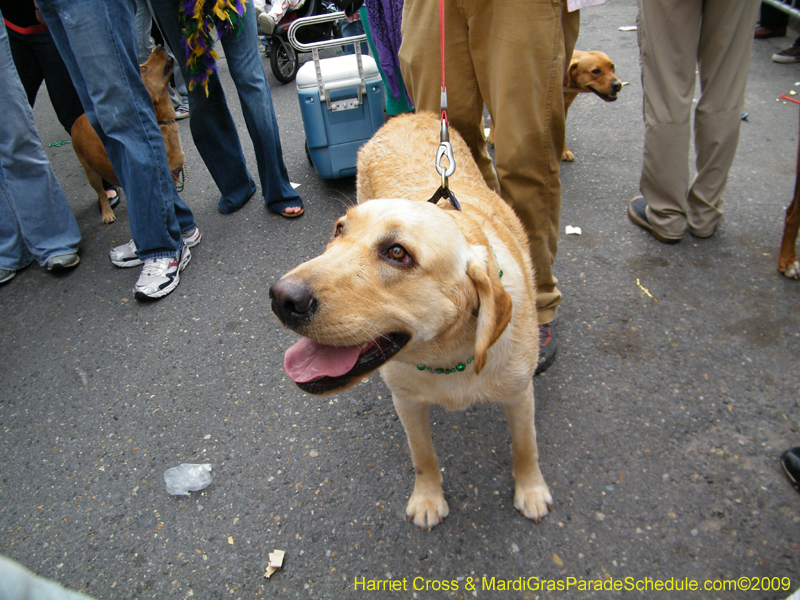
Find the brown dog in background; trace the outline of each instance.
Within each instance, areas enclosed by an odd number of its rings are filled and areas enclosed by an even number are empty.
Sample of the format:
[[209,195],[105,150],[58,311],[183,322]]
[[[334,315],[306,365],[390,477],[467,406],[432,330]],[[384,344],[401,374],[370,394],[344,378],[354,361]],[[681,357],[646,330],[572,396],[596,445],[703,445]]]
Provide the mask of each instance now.
[[[565,120],[571,104],[580,93],[593,93],[607,102],[613,102],[617,100],[617,95],[625,84],[616,77],[614,64],[605,53],[598,51],[584,51],[574,50],[570,64],[566,71],[563,83],[563,88],[565,115]],[[567,147],[565,142],[561,160],[570,162],[574,161],[574,155]],[[494,143],[494,123],[492,118],[487,139],[488,143]]]
[[[563,80],[565,112],[565,121],[570,106],[579,93],[593,93],[607,102],[613,102],[617,100],[617,95],[621,90],[624,84],[618,79],[615,73],[615,65],[605,53],[598,51],[583,51],[575,50]],[[570,162],[574,161],[574,155],[567,147],[565,142],[561,160]]]
[[800,224],[800,137],[798,143],[797,167],[796,172],[796,181],[793,200],[786,210],[786,215],[782,240],[780,248],[778,263],[778,271],[787,277],[795,279],[800,279],[800,265],[796,253],[796,246]]
[[[153,51],[147,61],[140,66],[142,78],[154,104],[156,118],[159,124],[165,145],[170,170],[176,183],[184,164],[184,154],[181,147],[178,128],[175,118],[175,112],[168,94],[168,87],[175,60],[159,45]],[[102,222],[106,224],[113,223],[116,219],[102,184],[102,178],[116,185],[120,185],[106,152],[99,137],[84,113],[75,122],[71,130],[72,145],[86,173],[87,178],[91,186],[97,193],[102,215]]]

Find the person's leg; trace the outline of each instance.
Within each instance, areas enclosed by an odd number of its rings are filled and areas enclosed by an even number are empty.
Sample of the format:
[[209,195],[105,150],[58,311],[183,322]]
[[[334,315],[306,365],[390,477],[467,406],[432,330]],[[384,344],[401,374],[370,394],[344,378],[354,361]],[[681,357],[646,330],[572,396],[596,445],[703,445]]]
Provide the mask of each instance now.
[[0,269],[16,271],[36,259],[42,266],[53,257],[76,253],[81,238],[76,220],[42,146],[33,121],[33,115],[25,92],[18,77],[8,42],[5,27],[0,27],[0,112],[4,117],[0,122]]
[[695,141],[697,174],[689,189],[687,198],[688,210],[687,218],[690,232],[700,237],[712,236],[723,211],[723,193],[737,147],[744,103],[745,87],[751,59],[753,39],[752,32],[759,0],[749,0],[733,4],[723,0],[706,0],[704,4],[703,19],[698,50],[698,59],[701,94],[695,113]]
[[257,27],[254,9],[248,3],[238,31],[230,31],[223,36],[222,41],[231,75],[238,93],[246,125],[254,146],[262,189],[266,205],[271,212],[293,214],[301,212],[303,204],[299,194],[292,188],[283,158],[278,125],[258,46]]
[[34,105],[40,87],[44,77],[37,55],[36,51],[30,41],[30,35],[21,34],[10,29],[6,29],[10,49],[19,78],[26,93],[30,106]]
[[50,99],[59,121],[66,131],[70,133],[74,123],[84,112],[82,104],[73,84],[68,70],[48,30],[30,36],[30,43],[35,52],[42,70]]
[[156,121],[150,97],[142,81],[137,65],[133,23],[133,4],[119,2],[107,3],[100,0],[39,0],[38,4],[70,73],[90,121],[98,132],[127,197],[131,232],[141,260],[175,257],[182,246],[181,231],[191,230],[195,225],[191,212],[178,195],[168,165],[163,139]]
[[146,0],[135,0],[135,13],[134,26],[137,51],[137,59],[139,64],[143,64],[148,58],[154,48],[154,44],[151,36],[152,20],[150,9]]
[[[499,193],[500,188],[492,161],[486,147],[483,119],[484,99],[479,88],[470,51],[469,31],[466,18],[454,1],[446,0],[445,5],[445,70],[448,99],[448,121],[461,135],[469,146],[475,160],[490,188]],[[441,65],[438,3],[426,0],[406,0],[403,7],[402,34],[403,39],[399,52],[399,61],[408,92],[417,110],[439,113],[441,102]]]
[[568,11],[566,1],[562,8],[562,27],[564,34],[565,56],[564,64],[565,72],[569,65],[579,36],[580,28],[580,10],[576,10],[571,12]]
[[[396,53],[391,53],[391,34],[387,29],[393,25],[390,21],[382,22],[375,31],[375,38],[369,26],[368,7],[362,7],[360,11],[362,24],[364,28],[371,54],[375,57],[381,78],[384,84],[385,96],[385,118],[413,111],[413,107],[406,92]],[[386,18],[380,4],[372,14],[377,18],[382,15]],[[377,49],[380,43],[380,50]]]
[[[352,21],[343,18],[340,24],[342,34],[342,38],[357,36],[365,33],[364,25],[360,18]],[[346,55],[355,55],[355,48],[353,43],[343,43],[343,53]],[[367,42],[361,42],[361,51],[362,55],[369,55],[369,46]]]
[[639,0],[638,30],[643,97],[643,111],[645,128],[643,162],[640,181],[640,190],[648,205],[646,212],[648,221],[662,237],[673,240],[681,239],[687,225],[687,209],[686,196],[689,184],[689,167],[688,163],[691,128],[690,122],[696,75],[697,47],[699,42],[702,7],[701,2],[674,2],[670,0]]
[[[189,91],[190,127],[194,142],[204,162],[222,195],[218,207],[224,212],[232,212],[242,207],[255,194],[256,186],[247,168],[236,126],[230,113],[219,77],[216,72],[209,76],[208,91],[198,86]],[[186,57],[181,44],[181,35],[179,23],[179,0],[151,0],[151,4],[159,29],[183,70],[186,63]]]
[[497,3],[487,3],[473,0],[477,12],[470,14],[470,44],[480,88],[484,93],[495,126],[494,141],[495,164],[502,197],[510,204],[524,225],[530,244],[530,251],[536,275],[537,305],[540,324],[554,322],[561,296],[552,268],[557,254],[561,203],[560,165],[565,131],[562,85],[564,73],[565,39],[562,21],[562,4],[559,0],[532,3],[523,11]]

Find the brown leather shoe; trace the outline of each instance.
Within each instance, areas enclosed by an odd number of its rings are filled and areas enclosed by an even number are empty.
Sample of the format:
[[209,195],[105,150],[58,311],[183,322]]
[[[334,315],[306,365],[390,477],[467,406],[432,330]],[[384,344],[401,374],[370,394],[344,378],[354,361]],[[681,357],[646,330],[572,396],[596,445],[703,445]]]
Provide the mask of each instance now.
[[786,36],[787,28],[777,29],[770,29],[759,26],[755,31],[754,36],[755,39],[766,39],[774,37],[782,37]]

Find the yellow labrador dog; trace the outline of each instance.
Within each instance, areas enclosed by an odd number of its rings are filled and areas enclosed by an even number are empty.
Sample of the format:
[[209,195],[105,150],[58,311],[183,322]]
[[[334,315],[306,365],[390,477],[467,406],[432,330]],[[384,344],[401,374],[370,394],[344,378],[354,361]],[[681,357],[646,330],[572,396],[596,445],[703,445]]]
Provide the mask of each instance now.
[[442,476],[431,438],[430,409],[432,405],[461,410],[476,402],[499,402],[503,407],[511,430],[516,509],[537,522],[550,510],[552,498],[539,467],[534,418],[533,376],[538,357],[538,335],[532,271],[526,236],[512,209],[487,187],[465,143],[456,132],[450,131],[457,167],[448,184],[464,210],[455,209],[444,199],[435,204],[427,202],[442,182],[434,167],[441,123],[434,114],[400,116],[389,121],[359,152],[357,188],[359,203],[336,222],[326,252],[290,271],[270,289],[273,310],[284,325],[305,337],[286,352],[284,370],[301,389],[317,395],[349,388],[378,368],[390,389],[409,442],[417,480],[405,512],[416,525],[428,529],[440,523],[449,511],[442,487]]

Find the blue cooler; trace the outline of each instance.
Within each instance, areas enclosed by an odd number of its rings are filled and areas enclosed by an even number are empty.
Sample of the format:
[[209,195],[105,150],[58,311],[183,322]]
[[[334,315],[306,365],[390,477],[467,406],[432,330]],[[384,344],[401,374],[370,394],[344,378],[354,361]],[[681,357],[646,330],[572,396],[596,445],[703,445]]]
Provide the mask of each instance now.
[[[359,51],[354,55],[346,55],[320,59],[316,48],[313,48],[314,60],[305,63],[297,73],[296,84],[309,157],[319,175],[326,180],[355,175],[358,149],[383,125],[384,90],[382,81],[375,60],[369,56],[361,56]],[[319,44],[303,45],[308,46],[330,45],[331,40]],[[357,41],[364,36],[354,36],[348,40]],[[333,42],[341,46],[342,39]]]

